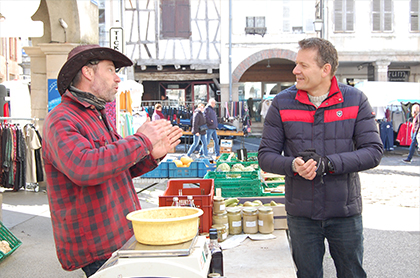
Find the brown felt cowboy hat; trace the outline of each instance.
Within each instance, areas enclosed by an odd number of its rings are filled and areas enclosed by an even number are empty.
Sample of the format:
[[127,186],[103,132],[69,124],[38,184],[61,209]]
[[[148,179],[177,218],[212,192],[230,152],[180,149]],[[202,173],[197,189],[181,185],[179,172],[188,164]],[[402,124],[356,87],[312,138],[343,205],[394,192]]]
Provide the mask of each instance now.
[[73,80],[78,71],[90,61],[95,60],[109,60],[114,62],[115,68],[119,68],[133,65],[132,61],[128,57],[121,53],[117,51],[107,47],[102,47],[98,45],[82,45],[76,47],[69,52],[66,63],[62,67],[58,75],[57,85],[60,95],[63,95]]

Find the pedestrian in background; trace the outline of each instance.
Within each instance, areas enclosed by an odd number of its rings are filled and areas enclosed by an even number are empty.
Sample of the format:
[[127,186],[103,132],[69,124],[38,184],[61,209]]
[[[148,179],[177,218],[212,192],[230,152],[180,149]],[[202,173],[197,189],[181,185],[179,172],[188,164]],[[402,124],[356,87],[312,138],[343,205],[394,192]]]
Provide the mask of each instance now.
[[267,99],[265,100],[263,100],[260,114],[261,114],[262,120],[263,123],[264,121],[271,103],[271,101]]
[[409,153],[407,158],[402,160],[406,163],[411,163],[414,153],[418,144],[417,137],[420,125],[420,115],[419,110],[420,112],[420,107],[417,103],[412,106],[411,112],[413,117],[411,135],[411,143],[409,147]]
[[116,250],[120,249],[133,235],[132,223],[125,218],[128,213],[140,209],[140,203],[132,179],[156,168],[160,160],[179,143],[182,132],[180,128],[173,126],[166,120],[148,121],[139,127],[134,135],[123,138],[117,133],[115,127],[105,114],[105,104],[115,100],[120,80],[115,69],[132,65],[132,60],[115,50],[97,45],[85,45],[74,48],[69,54],[67,60],[59,72],[57,85],[61,98],[61,103],[48,113],[44,124],[42,148],[46,174],[47,190],[54,236],[58,259],[65,270],[82,269],[88,277],[94,274]]
[[297,277],[323,277],[323,261],[326,238],[337,272],[337,277],[367,277],[362,265],[363,259],[363,236],[361,187],[358,172],[375,167],[381,162],[383,147],[375,121],[375,116],[365,94],[353,87],[339,83],[334,75],[338,66],[338,57],[336,49],[329,41],[318,38],[308,38],[300,41],[295,67],[293,73],[296,77],[296,84],[278,94],[273,100],[266,117],[258,155],[258,159],[261,169],[267,172],[285,175],[285,204],[293,258],[297,269]]
[[216,105],[216,101],[214,98],[210,98],[207,105],[206,106],[204,112],[204,114],[208,128],[207,131],[207,142],[206,147],[210,142],[212,138],[214,142],[214,148],[216,157],[220,157],[220,151],[219,140],[217,135],[218,121],[216,112],[214,109]]
[[204,125],[206,125],[206,119],[205,119],[203,114],[205,106],[203,103],[199,103],[193,114],[192,123],[192,129],[191,131],[193,135],[193,143],[190,147],[187,153],[187,156],[191,156],[191,155],[201,142],[202,146],[200,150],[200,152],[205,156],[203,157],[208,157],[207,142],[206,136],[207,132],[207,126],[205,129]]
[[153,121],[161,119],[165,119],[165,117],[162,112],[162,105],[160,103],[156,103],[158,104],[155,104],[155,109],[152,116],[152,121]]

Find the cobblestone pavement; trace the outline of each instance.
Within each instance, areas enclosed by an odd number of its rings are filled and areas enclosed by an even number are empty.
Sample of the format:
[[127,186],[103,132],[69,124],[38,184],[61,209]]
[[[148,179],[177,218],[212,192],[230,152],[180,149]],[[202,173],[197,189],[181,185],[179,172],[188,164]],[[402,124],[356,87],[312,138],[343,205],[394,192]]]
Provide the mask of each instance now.
[[379,166],[373,169],[361,172],[360,176],[362,187],[362,195],[365,204],[378,204],[390,206],[402,207],[419,208],[420,184],[420,156],[415,156],[410,164],[406,164],[401,160],[407,157],[405,152],[398,152],[396,153],[386,152]]

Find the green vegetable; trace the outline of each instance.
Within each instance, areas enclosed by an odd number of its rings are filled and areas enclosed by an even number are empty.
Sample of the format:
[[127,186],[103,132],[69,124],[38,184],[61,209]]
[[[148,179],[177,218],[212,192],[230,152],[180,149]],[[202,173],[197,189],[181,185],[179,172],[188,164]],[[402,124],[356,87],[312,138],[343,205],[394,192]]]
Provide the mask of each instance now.
[[232,171],[235,172],[243,172],[245,167],[244,168],[243,164],[239,163],[235,164],[234,164],[231,169],[231,173]]
[[216,171],[219,172],[229,172],[231,170],[229,165],[226,163],[221,163],[218,167],[217,165]]

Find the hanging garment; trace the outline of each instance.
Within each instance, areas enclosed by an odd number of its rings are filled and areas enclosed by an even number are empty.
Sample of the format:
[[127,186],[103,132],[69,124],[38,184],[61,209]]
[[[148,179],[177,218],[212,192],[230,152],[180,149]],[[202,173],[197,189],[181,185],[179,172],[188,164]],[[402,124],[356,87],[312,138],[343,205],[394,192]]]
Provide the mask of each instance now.
[[42,146],[41,142],[34,128],[33,128],[29,125],[25,125],[24,128],[25,139],[26,145],[26,160],[27,164],[26,171],[26,181],[29,183],[36,183],[38,182],[37,175],[37,161],[35,153],[36,150],[40,150]]
[[412,126],[413,126],[411,122],[407,122],[402,124],[401,124],[399,129],[397,135],[396,141],[400,143],[398,144],[401,146],[410,146],[412,140],[411,138],[411,134]]

